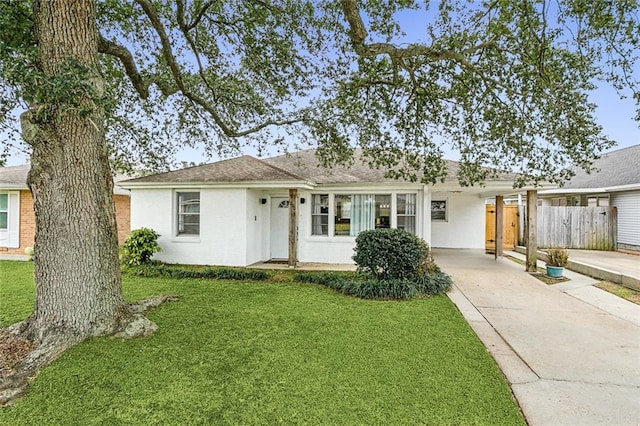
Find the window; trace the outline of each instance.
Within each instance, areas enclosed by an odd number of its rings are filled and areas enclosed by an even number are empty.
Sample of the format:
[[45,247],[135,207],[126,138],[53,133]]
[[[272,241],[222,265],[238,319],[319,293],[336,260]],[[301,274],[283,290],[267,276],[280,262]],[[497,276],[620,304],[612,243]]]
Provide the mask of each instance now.
[[8,230],[8,210],[9,212],[8,194],[3,192],[0,196],[0,230]]
[[408,232],[415,234],[416,232],[416,194],[398,194],[396,199],[397,219],[397,229],[403,229]]
[[20,191],[0,192],[0,247],[7,248],[18,248],[20,245],[20,218],[19,214],[20,210]]
[[384,228],[390,228],[391,224],[391,195],[375,195],[375,229]]
[[431,221],[447,221],[447,200],[435,200],[431,202]]
[[311,235],[318,236],[357,236],[361,231],[395,227],[415,234],[417,223],[417,194],[397,194],[312,194],[311,211]]
[[351,205],[352,207],[351,195],[335,195],[334,200],[334,223],[335,229],[334,231],[335,235],[350,235],[351,225]]
[[177,192],[177,235],[199,235],[200,227],[200,192]]
[[328,235],[329,231],[328,229],[329,221],[329,194],[314,194],[312,197],[312,235]]

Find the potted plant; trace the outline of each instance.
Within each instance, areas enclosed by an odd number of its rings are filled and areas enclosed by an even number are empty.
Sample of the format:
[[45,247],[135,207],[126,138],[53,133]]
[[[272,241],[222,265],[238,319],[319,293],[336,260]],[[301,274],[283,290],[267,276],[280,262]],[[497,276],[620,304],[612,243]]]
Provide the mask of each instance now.
[[547,274],[549,277],[558,278],[562,277],[564,271],[564,267],[567,265],[569,256],[568,251],[564,248],[558,247],[547,249],[548,259],[546,265]]

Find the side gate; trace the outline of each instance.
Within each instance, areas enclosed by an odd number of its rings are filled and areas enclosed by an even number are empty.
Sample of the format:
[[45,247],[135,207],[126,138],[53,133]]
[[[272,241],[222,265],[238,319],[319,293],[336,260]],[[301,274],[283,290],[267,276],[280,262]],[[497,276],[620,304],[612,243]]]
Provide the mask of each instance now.
[[[518,209],[518,205],[503,205],[503,250],[513,250],[518,242],[518,230],[519,226]],[[495,252],[495,241],[496,237],[495,228],[495,205],[486,205],[485,224],[485,250],[490,253]]]

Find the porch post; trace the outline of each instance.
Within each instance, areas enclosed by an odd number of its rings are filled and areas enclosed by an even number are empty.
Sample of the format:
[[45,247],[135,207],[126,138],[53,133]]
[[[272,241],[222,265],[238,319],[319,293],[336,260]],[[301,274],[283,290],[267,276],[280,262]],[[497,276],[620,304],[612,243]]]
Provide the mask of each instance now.
[[537,190],[527,190],[527,217],[526,224],[527,228],[526,233],[526,272],[537,272]]
[[289,215],[288,258],[288,266],[295,269],[297,261],[297,202],[298,196],[297,189],[289,189]]
[[503,207],[504,203],[502,194],[495,197],[495,212],[496,210],[495,219],[495,244],[494,259],[498,260],[498,257],[502,257],[503,253],[503,211],[504,211]]

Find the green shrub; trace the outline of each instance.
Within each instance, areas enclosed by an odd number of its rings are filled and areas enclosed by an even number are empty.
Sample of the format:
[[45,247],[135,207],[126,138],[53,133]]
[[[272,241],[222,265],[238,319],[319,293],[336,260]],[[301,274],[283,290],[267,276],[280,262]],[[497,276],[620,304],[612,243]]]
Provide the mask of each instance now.
[[141,228],[132,231],[120,249],[121,258],[124,263],[131,266],[140,265],[149,262],[154,253],[160,251],[161,249],[157,242],[157,239],[160,235],[151,229],[145,228]]
[[432,253],[427,244],[424,240],[420,240],[421,245],[423,245],[424,254],[419,266],[417,270],[417,275],[422,275],[440,273],[441,270],[433,258]]
[[334,272],[298,272],[293,275],[293,279],[297,281],[318,284],[330,286],[334,283],[338,283],[342,281],[351,280],[354,278],[353,274],[349,274]]
[[219,268],[209,267],[202,269],[196,269],[193,267],[177,265],[171,265],[154,262],[150,262],[129,268],[125,271],[133,275],[148,277],[163,277],[179,279],[213,279],[236,280],[248,280],[263,281],[269,279],[270,275],[268,272],[260,270],[233,268]]
[[449,275],[439,272],[429,274],[423,274],[415,278],[414,278],[418,291],[423,294],[434,295],[446,293],[452,287],[452,281]]
[[428,247],[424,241],[409,232],[399,229],[379,229],[360,232],[356,238],[355,253],[352,258],[358,267],[359,272],[369,274],[379,280],[412,278],[417,275],[420,266],[428,255]]
[[363,299],[396,300],[408,299],[414,297],[420,293],[420,288],[414,280],[404,279],[392,279],[380,280],[373,278],[366,278],[355,276],[350,274],[330,272],[322,273],[301,272],[294,275],[294,279],[298,281],[312,283],[322,285],[337,291],[343,294],[358,297]]

